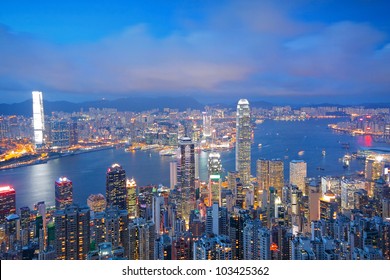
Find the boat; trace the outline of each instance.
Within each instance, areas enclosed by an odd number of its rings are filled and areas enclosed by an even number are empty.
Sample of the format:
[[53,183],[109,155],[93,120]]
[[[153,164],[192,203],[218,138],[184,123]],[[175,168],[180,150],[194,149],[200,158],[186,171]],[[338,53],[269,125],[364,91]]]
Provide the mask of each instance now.
[[343,164],[343,168],[348,168],[350,164],[351,156],[347,154],[345,155],[344,156],[342,160]]
[[132,152],[138,150],[142,149],[141,148],[140,146],[131,146],[127,148],[125,148],[125,152]]
[[176,155],[176,150],[174,149],[163,149],[165,150],[161,150],[159,153],[160,156],[172,156]]
[[261,119],[257,119],[256,121],[255,119],[255,124],[261,124],[265,121]]
[[262,144],[260,144],[262,143],[258,144],[258,148],[262,148]]
[[322,156],[326,156],[326,152],[324,148],[322,151]]
[[298,152],[299,157],[300,156],[303,156],[304,155],[304,151],[302,150]]

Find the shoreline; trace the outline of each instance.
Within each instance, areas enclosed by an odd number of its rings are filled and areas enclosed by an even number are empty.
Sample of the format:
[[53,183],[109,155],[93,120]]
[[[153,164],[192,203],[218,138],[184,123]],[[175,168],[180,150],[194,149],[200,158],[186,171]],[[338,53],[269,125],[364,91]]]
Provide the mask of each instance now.
[[117,146],[113,145],[109,145],[111,146],[106,146],[88,149],[77,150],[75,151],[63,153],[57,153],[57,152],[45,158],[39,158],[28,161],[21,162],[17,162],[7,165],[0,167],[0,171],[2,171],[14,169],[24,167],[41,164],[44,164],[51,160],[52,160],[65,157],[78,155],[88,153],[100,151],[104,150],[113,149]]

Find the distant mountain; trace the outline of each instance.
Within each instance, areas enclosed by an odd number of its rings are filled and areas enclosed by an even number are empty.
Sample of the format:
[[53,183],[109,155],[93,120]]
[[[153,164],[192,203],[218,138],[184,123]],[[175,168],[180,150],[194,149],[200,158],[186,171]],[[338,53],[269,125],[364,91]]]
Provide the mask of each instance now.
[[[101,100],[76,103],[65,101],[44,101],[44,108],[45,114],[49,114],[54,111],[61,111],[70,113],[80,111],[81,107],[85,110],[91,108],[115,108],[119,111],[132,111],[137,112],[155,109],[160,109],[167,108],[178,109],[182,111],[188,108],[202,110],[205,106],[191,97],[158,97],[154,98],[144,97],[129,97],[113,100]],[[0,104],[0,115],[21,115],[32,116],[32,99],[18,103],[10,104]]]

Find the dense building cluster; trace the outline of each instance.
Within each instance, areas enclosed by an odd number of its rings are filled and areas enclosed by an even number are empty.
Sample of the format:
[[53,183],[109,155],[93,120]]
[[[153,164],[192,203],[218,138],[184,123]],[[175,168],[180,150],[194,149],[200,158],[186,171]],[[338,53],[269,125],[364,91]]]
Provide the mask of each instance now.
[[[119,164],[115,163],[106,170],[106,194],[90,194],[85,206],[73,204],[73,185],[71,178],[61,177],[54,181],[55,207],[47,207],[44,202],[38,202],[31,210],[28,206],[16,209],[15,190],[9,186],[0,187],[0,259],[81,260],[121,259],[138,260],[362,260],[390,259],[390,213],[389,160],[388,155],[366,155],[364,176],[308,178],[307,165],[304,160],[291,160],[289,166],[289,179],[284,178],[284,162],[279,159],[256,159],[256,176],[252,176],[250,169],[252,136],[253,113],[247,100],[240,99],[233,119],[226,116],[224,110],[216,110],[212,113],[192,112],[199,116],[200,126],[196,125],[190,115],[174,127],[169,121],[160,119],[157,126],[149,125],[157,120],[150,115],[120,114],[114,111],[89,110],[88,123],[57,120],[51,121],[49,142],[56,147],[67,147],[73,145],[71,141],[92,137],[92,130],[96,137],[122,138],[129,130],[131,139],[151,145],[155,144],[175,146],[175,156],[170,163],[170,186],[139,186]],[[236,168],[224,174],[221,161],[221,155],[213,144],[222,143],[227,130],[232,132],[226,141],[235,140],[236,158]],[[209,144],[208,171],[208,181],[202,182],[199,177],[199,166],[196,155],[200,142]],[[40,132],[35,129],[38,149],[46,144]],[[168,119],[178,119],[179,112],[167,109],[165,113]],[[288,106],[273,111],[281,115],[292,110]],[[115,115],[108,124],[102,116],[102,112]],[[222,114],[218,121],[214,121],[213,114]],[[110,129],[114,121],[116,130]]]

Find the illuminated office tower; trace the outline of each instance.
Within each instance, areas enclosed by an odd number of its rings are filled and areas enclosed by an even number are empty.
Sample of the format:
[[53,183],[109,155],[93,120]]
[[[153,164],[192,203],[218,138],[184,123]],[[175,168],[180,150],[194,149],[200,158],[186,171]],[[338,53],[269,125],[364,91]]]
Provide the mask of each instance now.
[[331,190],[335,195],[340,196],[341,196],[341,179],[337,177],[323,176],[325,177],[321,177],[321,191],[323,195],[327,190]]
[[227,176],[228,188],[229,189],[233,192],[234,195],[236,195],[236,189],[237,185],[240,181],[239,173],[235,171],[229,171]]
[[126,182],[126,187],[127,193],[126,200],[127,210],[131,218],[137,217],[137,186],[136,182],[133,177],[132,179],[127,179]]
[[244,250],[243,231],[246,224],[251,218],[248,210],[239,210],[231,215],[230,214],[229,223],[229,236],[232,243],[233,244],[232,249],[232,259],[235,260],[243,260],[244,258]]
[[261,221],[258,219],[247,222],[243,230],[243,258],[246,260],[271,260],[271,253],[270,249],[271,241],[271,236],[270,231],[266,228],[262,227]]
[[374,181],[380,178],[383,174],[384,168],[384,164],[383,157],[379,156],[378,156],[375,158],[367,157],[365,163],[365,179],[369,180],[370,181]]
[[118,164],[114,164],[107,170],[106,177],[106,193],[107,207],[112,206],[117,206],[121,210],[127,210],[126,203],[126,173],[124,169]]
[[196,208],[195,177],[195,157],[194,144],[190,137],[182,137],[179,141],[179,155],[178,162],[177,183],[180,190],[181,196],[181,209],[179,209],[181,216],[185,219],[187,224],[189,223],[189,218],[190,212]]
[[322,197],[320,200],[320,219],[324,221],[325,223],[325,235],[332,236],[334,231],[334,229],[333,225],[337,215],[338,209],[338,204],[336,200],[336,196],[329,189]]
[[235,201],[233,193],[230,189],[226,188],[223,188],[221,191],[221,207],[226,207],[229,212],[231,212],[232,211],[235,204]]
[[21,231],[21,236],[22,246],[24,246],[28,244],[29,238],[30,224],[31,220],[30,215],[31,217],[31,212],[29,207],[26,206],[24,207],[19,208],[20,223]]
[[321,188],[319,184],[317,184],[313,181],[314,182],[309,185],[309,192],[308,196],[309,202],[309,222],[313,221],[318,220],[320,215],[319,211],[319,207],[320,199],[322,195],[321,190]]
[[77,145],[78,143],[78,126],[77,121],[73,120],[74,121],[70,121],[68,125],[69,125],[69,145],[72,146]]
[[170,164],[170,188],[172,191],[175,187],[177,183],[177,161],[171,161]]
[[212,136],[211,117],[207,112],[203,112],[202,114],[203,120],[203,136],[204,138]]
[[50,136],[51,142],[51,146],[54,148],[68,148],[70,145],[70,127],[69,123],[65,120],[55,120],[51,122]]
[[284,164],[282,160],[276,159],[271,160],[259,159],[256,164],[257,174],[257,178],[258,186],[255,190],[255,201],[256,205],[261,206],[261,198],[264,190],[268,190],[270,187],[274,187],[277,192],[278,196],[282,197],[282,191],[284,184]]
[[15,190],[10,186],[1,186],[0,189],[0,224],[2,224],[5,222],[5,218],[9,215],[15,213],[16,213],[16,199],[15,201],[16,194]]
[[365,163],[365,178],[367,182],[367,184],[366,188],[368,192],[369,197],[372,197],[374,194],[374,188],[375,184],[374,182],[382,176],[384,172],[384,165],[383,156],[378,156],[374,157],[367,157]]
[[15,214],[9,214],[5,219],[5,233],[6,239],[5,237],[7,247],[10,251],[14,251],[16,248],[15,249],[16,242],[20,240],[20,219],[19,215]]
[[102,195],[104,194],[98,193],[100,194],[92,194],[88,197],[87,202],[87,204],[91,211],[96,212],[100,212],[105,211],[106,207],[106,198]]
[[354,209],[354,204],[355,206],[354,199],[354,193],[360,189],[364,189],[365,183],[364,185],[364,181],[360,181],[348,179],[342,179],[341,182],[341,206],[342,210],[350,210]]
[[108,207],[105,212],[104,224],[105,228],[105,241],[111,243],[114,249],[121,247],[125,248],[125,256],[128,256],[129,253],[128,248],[129,243],[128,234],[129,219],[127,210],[119,210],[118,207]]
[[241,181],[245,187],[250,185],[251,165],[251,139],[252,135],[250,110],[249,103],[246,99],[240,99],[237,106],[236,121],[236,171],[238,171],[240,175]]
[[284,165],[282,160],[276,159],[271,160],[259,159],[257,162],[257,179],[261,190],[267,189],[271,186],[275,188],[281,197],[282,189],[284,185]]
[[156,233],[157,235],[162,234],[163,230],[162,211],[164,207],[164,197],[162,196],[157,195],[153,195],[152,200],[152,219],[150,219],[154,222],[155,226]]
[[307,176],[307,165],[305,161],[301,160],[292,160],[290,163],[290,184],[295,185],[304,193],[305,191],[305,179]]
[[195,211],[192,211],[190,216],[189,231],[192,235],[194,238],[198,238],[204,234],[205,230],[205,223],[198,210],[193,210]]
[[137,218],[130,221],[129,226],[129,238],[130,236],[129,245],[129,260],[154,260],[155,234],[155,227],[154,223],[150,221],[146,221],[142,218]]
[[44,131],[44,118],[43,103],[42,92],[37,91],[33,91],[32,93],[33,105],[33,117],[34,139],[34,143],[36,148],[40,148],[42,147],[44,143],[44,139],[43,135]]
[[65,177],[59,177],[55,182],[55,200],[56,208],[57,210],[62,209],[64,209],[66,205],[71,205],[73,201],[73,185],[72,181]]
[[232,260],[232,244],[228,236],[224,235],[219,235],[210,237],[204,236],[194,242],[194,253],[193,260]]
[[208,161],[208,166],[209,184],[208,189],[209,187],[209,200],[210,206],[215,202],[219,203],[220,207],[221,205],[220,195],[221,191],[221,179],[222,167],[220,155],[219,153],[212,152],[209,154]]
[[214,202],[212,206],[207,208],[206,215],[206,229],[205,233],[211,235],[227,235],[228,233],[227,229],[228,223],[228,213],[227,208],[218,206],[218,203]]
[[90,211],[88,207],[81,208],[76,205],[67,205],[64,209],[58,210],[54,213],[55,223],[55,244],[56,258],[59,260],[85,260],[90,248]]

